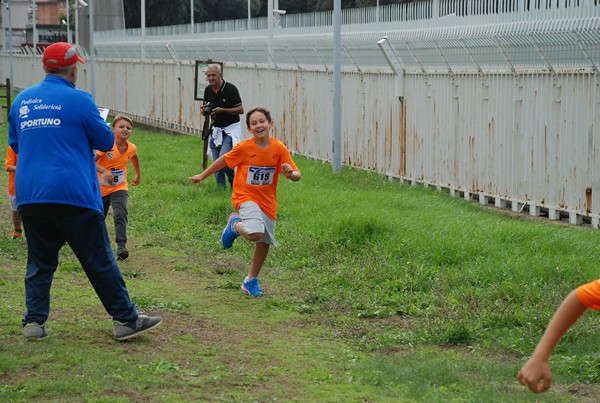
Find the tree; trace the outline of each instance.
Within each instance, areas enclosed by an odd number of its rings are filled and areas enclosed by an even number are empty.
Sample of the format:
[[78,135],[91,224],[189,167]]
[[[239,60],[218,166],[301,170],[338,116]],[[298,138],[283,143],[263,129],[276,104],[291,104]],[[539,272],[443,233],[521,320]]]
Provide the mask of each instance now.
[[[170,0],[166,2],[163,0],[145,0],[146,27],[174,25],[183,24],[190,21],[190,0]],[[123,0],[126,28],[137,28],[141,27],[141,0]],[[194,7],[201,2],[196,0]]]
[[[307,0],[302,2],[295,0],[279,0],[279,7],[285,10],[289,13],[301,13],[317,11],[324,11],[333,10],[333,0]],[[377,6],[377,0],[341,0],[341,8],[344,9],[351,8],[368,7]],[[414,0],[379,0],[379,5],[397,4],[402,3],[416,1]]]
[[[190,23],[190,0],[145,0],[146,10],[146,27],[185,24]],[[248,0],[194,0],[194,22],[216,21],[247,18],[247,10]],[[286,10],[288,14],[333,10],[333,0],[308,0],[304,1],[292,0],[279,0],[279,8]],[[141,0],[123,0],[126,28],[139,28],[141,24]],[[251,17],[266,16],[268,11],[268,0],[251,0]],[[377,5],[377,0],[341,0],[342,9],[373,6]],[[415,1],[417,0],[380,0],[379,5],[396,4]]]
[[[201,0],[205,5],[205,15],[198,21],[216,21],[238,19],[242,19],[247,18],[247,10],[248,0]],[[251,15],[255,17],[260,15],[261,4],[261,0],[251,0]]]

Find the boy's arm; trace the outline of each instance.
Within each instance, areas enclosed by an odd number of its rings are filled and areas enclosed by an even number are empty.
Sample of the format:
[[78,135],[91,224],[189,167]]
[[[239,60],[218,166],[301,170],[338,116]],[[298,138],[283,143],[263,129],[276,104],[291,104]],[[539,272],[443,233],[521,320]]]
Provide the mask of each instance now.
[[6,157],[5,162],[5,168],[7,172],[16,172],[17,158],[15,153],[11,149],[7,149]]
[[138,155],[136,153],[131,159],[132,164],[136,175],[132,181],[132,185],[136,187],[139,183],[141,178],[141,173],[140,168]]
[[564,300],[559,307],[554,315],[531,357],[523,366],[519,372],[517,378],[522,385],[526,386],[533,392],[538,393],[547,391],[551,386],[552,375],[549,362],[549,358],[556,345],[564,334],[578,319],[586,310],[586,306],[581,303],[577,295],[577,290],[573,290]]
[[100,155],[96,154],[95,157],[97,173],[98,171],[102,176],[104,182],[108,183],[112,183],[113,181],[113,177],[112,172],[108,169],[105,168],[97,162],[101,157]]
[[294,170],[292,166],[288,163],[283,163],[281,167],[283,175],[288,179],[292,180],[293,181],[297,181],[301,180],[301,175],[300,171],[296,170]]
[[198,183],[209,177],[213,174],[221,169],[225,168],[227,165],[225,160],[224,155],[217,159],[208,167],[201,173],[188,178],[191,182]]

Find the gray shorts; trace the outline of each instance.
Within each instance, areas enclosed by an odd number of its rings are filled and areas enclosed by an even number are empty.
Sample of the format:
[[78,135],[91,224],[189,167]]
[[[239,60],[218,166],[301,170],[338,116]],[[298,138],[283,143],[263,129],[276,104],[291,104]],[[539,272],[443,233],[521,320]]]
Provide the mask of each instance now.
[[9,200],[11,208],[12,211],[15,212],[17,211],[16,196],[17,195],[10,195],[9,193]]
[[263,233],[262,237],[257,242],[265,243],[276,246],[276,241],[274,237],[275,229],[275,221],[265,214],[255,202],[244,202],[239,209],[239,214],[244,228],[248,234]]

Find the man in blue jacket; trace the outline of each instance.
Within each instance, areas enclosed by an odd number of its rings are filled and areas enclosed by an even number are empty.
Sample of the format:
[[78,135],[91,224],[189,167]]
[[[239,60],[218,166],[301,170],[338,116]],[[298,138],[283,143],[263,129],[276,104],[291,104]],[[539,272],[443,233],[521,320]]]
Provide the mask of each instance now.
[[58,264],[59,251],[66,242],[73,250],[104,307],[114,321],[114,335],[117,340],[127,340],[159,325],[162,319],[139,314],[131,301],[123,278],[111,248],[103,213],[103,209],[93,150],[109,151],[114,143],[114,136],[110,128],[102,118],[91,95],[75,88],[78,71],[77,62],[85,63],[73,46],[60,41],[47,47],[42,59],[46,76],[42,82],[23,91],[15,97],[9,116],[9,144],[18,155],[16,182],[16,202],[25,230],[28,248],[28,258],[25,282],[27,312],[22,320],[24,337],[37,340],[47,337],[45,323],[49,315],[51,282]]

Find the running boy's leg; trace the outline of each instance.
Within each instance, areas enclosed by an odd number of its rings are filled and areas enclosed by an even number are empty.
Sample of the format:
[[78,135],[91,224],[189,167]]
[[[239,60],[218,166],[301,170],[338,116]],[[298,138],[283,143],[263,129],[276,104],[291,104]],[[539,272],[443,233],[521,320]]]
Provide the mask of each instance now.
[[16,233],[21,233],[22,231],[22,221],[21,217],[18,213],[17,211],[12,211],[12,219],[14,231]]
[[270,245],[266,243],[260,242],[255,243],[255,250],[254,252],[250,270],[249,275],[250,278],[258,277],[268,254],[269,249]]
[[252,242],[254,242],[260,240],[264,233],[260,232],[255,232],[249,233],[244,225],[242,221],[237,221],[232,224],[233,229],[241,236],[246,239]]
[[234,222],[234,229],[242,236],[250,241],[255,242],[255,249],[249,273],[240,288],[253,296],[264,296],[258,283],[258,277],[266,259],[271,244],[276,244],[274,236],[275,222],[265,214],[255,202],[246,202],[240,206],[240,213],[241,221]]
[[122,252],[126,250],[128,221],[128,191],[120,190],[111,194],[111,203],[113,211],[113,215],[115,230],[115,240],[117,244],[117,253],[123,260]]
[[111,196],[110,194],[106,196],[103,196],[102,199],[104,213],[104,217],[106,218],[108,214],[111,202]]
[[17,238],[21,237],[22,233],[22,220],[20,215],[17,210],[16,201],[16,195],[9,195],[9,203],[11,208],[13,228],[13,231],[11,235],[13,238]]

